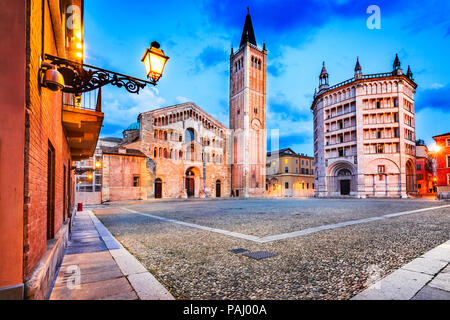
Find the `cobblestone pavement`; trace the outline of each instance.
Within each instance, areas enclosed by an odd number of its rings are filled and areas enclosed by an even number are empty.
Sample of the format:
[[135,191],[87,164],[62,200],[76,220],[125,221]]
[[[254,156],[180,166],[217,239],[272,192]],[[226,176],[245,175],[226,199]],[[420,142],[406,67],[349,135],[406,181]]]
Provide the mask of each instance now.
[[121,246],[95,216],[90,212],[78,212],[74,218],[71,237],[50,296],[50,300],[169,300],[174,299],[160,283],[127,251]]
[[[446,202],[420,200],[348,199],[307,199],[277,200],[244,200],[149,202],[120,203],[95,208],[95,214],[112,233],[176,298],[187,299],[349,299],[383,277],[426,252],[448,240],[450,233],[450,208]],[[214,232],[168,221],[172,219],[183,223],[219,229],[251,236],[264,237],[349,221],[379,217],[390,214],[446,205],[445,207],[335,228],[266,243],[260,243],[226,234]],[[255,260],[228,250],[242,248],[252,251],[268,251],[278,256],[263,260]],[[155,219],[152,215],[165,219]]]

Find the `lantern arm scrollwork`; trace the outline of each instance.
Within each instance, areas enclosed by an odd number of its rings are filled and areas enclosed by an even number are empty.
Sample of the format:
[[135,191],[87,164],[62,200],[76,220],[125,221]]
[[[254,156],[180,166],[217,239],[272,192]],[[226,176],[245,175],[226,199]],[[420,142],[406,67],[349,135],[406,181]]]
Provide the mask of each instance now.
[[46,54],[44,59],[57,67],[64,77],[65,85],[61,92],[79,94],[95,90],[109,84],[120,88],[124,87],[129,92],[139,94],[140,90],[144,88],[147,84],[156,85],[156,81],[148,81],[96,67],[65,59]]

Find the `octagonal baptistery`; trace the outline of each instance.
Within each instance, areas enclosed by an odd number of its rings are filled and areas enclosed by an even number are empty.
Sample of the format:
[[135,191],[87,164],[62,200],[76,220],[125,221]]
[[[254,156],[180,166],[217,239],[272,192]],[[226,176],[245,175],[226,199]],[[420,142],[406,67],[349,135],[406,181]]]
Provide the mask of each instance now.
[[328,85],[328,73],[324,64],[320,76],[319,91],[315,93],[311,108],[314,114],[315,185],[317,197],[339,197],[343,196],[358,197],[407,197],[416,193],[415,166],[415,127],[414,96],[417,85],[413,80],[411,68],[405,75],[400,67],[400,61],[396,55],[393,72],[363,75],[361,66],[358,58],[353,78],[333,86]]
[[147,166],[150,176],[148,186],[147,198],[229,197],[231,192],[230,185],[231,174],[230,155],[231,146],[229,144],[230,130],[203,110],[193,103],[184,103],[177,105],[166,107],[143,113],[138,116],[139,127],[137,133],[133,140],[128,142],[127,147],[141,150],[147,157]]

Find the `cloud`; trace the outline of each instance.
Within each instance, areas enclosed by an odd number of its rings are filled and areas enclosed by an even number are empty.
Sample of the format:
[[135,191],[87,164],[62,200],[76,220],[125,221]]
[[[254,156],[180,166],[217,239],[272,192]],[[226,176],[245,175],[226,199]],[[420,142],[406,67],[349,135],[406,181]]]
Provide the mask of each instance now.
[[287,66],[285,64],[278,62],[277,62],[269,65],[268,64],[267,71],[268,73],[275,77],[277,77],[279,76],[286,71]]
[[184,103],[191,102],[192,100],[186,97],[181,96],[177,96],[175,99],[177,103],[181,104]]
[[450,95],[450,85],[445,86],[437,84],[433,84],[430,89],[425,89],[417,92],[415,105],[417,110],[421,110],[425,108],[432,108],[444,111],[450,112],[450,102],[448,98]]
[[141,91],[139,95],[120,92],[120,89],[108,88],[108,91],[103,91],[104,93],[102,103],[102,110],[105,114],[104,124],[107,125],[120,126],[124,129],[132,123],[137,121],[137,117],[140,113],[152,110],[161,107],[166,103],[165,99],[160,96],[158,90],[153,87],[147,87]]
[[450,131],[450,112],[443,110],[431,108],[424,108],[416,113],[416,138],[425,140],[428,145],[434,141],[432,138],[433,136],[445,133]]
[[226,63],[228,60],[228,56],[226,51],[222,47],[206,46],[202,51],[195,60],[196,60],[197,69],[202,70],[212,68],[220,64]]

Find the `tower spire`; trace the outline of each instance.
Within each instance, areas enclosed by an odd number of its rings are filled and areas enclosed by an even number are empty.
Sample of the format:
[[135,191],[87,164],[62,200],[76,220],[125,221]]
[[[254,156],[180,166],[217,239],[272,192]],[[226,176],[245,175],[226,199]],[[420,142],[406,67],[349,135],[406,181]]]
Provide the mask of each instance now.
[[328,87],[328,77],[329,75],[327,71],[325,66],[325,62],[323,62],[323,66],[319,77],[319,91],[324,88],[327,87]]
[[408,65],[407,76],[408,77],[412,80],[413,80],[413,74],[411,70],[410,65]]
[[362,71],[362,68],[359,61],[359,57],[357,57],[357,61],[355,67],[355,72],[359,72]]
[[362,68],[359,62],[359,57],[357,57],[357,61],[355,67],[355,79],[361,79],[362,77]]
[[401,65],[400,61],[398,57],[398,54],[396,54],[396,55],[393,66],[394,70],[395,70],[399,69]]
[[257,46],[254,31],[250,14],[249,9],[249,7],[247,7],[248,12],[245,20],[243,32],[241,38],[240,47],[241,47],[247,43],[247,42],[252,44],[253,45]]

